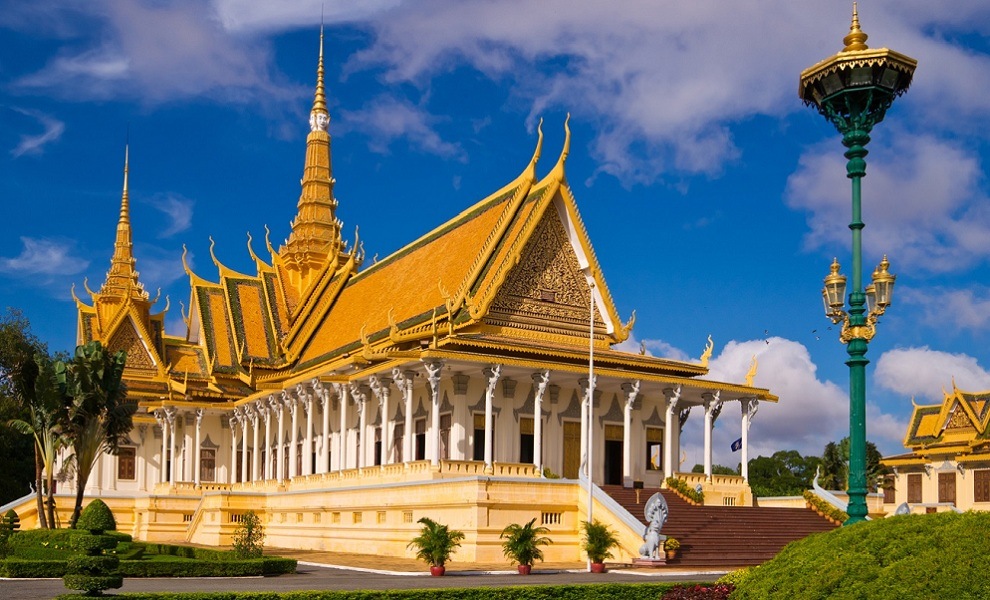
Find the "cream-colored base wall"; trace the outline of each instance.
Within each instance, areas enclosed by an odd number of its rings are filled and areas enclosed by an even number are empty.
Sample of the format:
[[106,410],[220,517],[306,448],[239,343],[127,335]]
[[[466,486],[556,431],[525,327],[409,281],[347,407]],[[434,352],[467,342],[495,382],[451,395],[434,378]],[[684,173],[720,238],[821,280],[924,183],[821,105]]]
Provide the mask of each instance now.
[[[367,480],[385,479],[377,469],[361,482],[320,481],[320,477],[302,478],[286,486],[253,484],[159,487],[152,496],[103,495],[114,514],[120,530],[140,540],[227,546],[243,514],[251,509],[264,520],[267,547],[346,552],[386,556],[415,557],[406,544],[420,531],[419,518],[428,517],[466,533],[466,539],[451,560],[458,561],[498,562],[504,560],[499,535],[506,525],[534,520],[547,527],[553,544],[544,550],[546,561],[576,561],[586,559],[580,548],[580,525],[587,517],[587,492],[575,481],[462,473],[448,474],[445,479],[424,481],[384,481],[368,484]],[[618,533],[621,544],[614,559],[626,561],[637,555],[642,535],[595,499],[594,518],[607,524]],[[16,506],[24,529],[38,527],[33,497]],[[68,522],[74,498],[62,495],[56,499],[63,525]]]

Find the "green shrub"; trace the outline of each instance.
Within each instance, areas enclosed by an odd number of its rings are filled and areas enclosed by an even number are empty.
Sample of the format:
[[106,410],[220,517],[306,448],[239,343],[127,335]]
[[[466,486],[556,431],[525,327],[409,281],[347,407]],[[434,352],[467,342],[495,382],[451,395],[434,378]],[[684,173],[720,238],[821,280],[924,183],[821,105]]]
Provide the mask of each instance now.
[[88,504],[81,514],[76,524],[76,529],[89,531],[95,534],[101,534],[105,531],[112,531],[116,529],[116,523],[111,510],[101,499],[95,499]]
[[947,513],[901,516],[865,522],[814,535],[790,544],[774,559],[752,570],[738,582],[733,599],[794,598],[868,598],[872,599],[941,598],[964,600],[990,597],[990,580],[978,575],[990,572],[990,555],[987,551],[987,541],[990,537],[990,513],[971,512],[963,514]]
[[64,576],[66,571],[66,560],[25,560],[17,558],[9,558],[0,562],[0,577],[17,578],[59,578]]
[[275,557],[268,557],[260,559],[234,560],[211,562],[191,560],[159,561],[120,561],[120,573],[126,577],[231,577],[273,575],[294,573],[297,567],[297,560]]
[[810,490],[806,490],[803,495],[805,500],[813,506],[817,510],[824,514],[827,517],[839,523],[844,523],[849,517],[847,513],[829,503]]
[[250,510],[243,514],[241,522],[234,532],[232,545],[234,552],[238,558],[242,559],[255,558],[260,558],[263,554],[264,529],[259,518],[254,512]]
[[687,499],[699,505],[704,505],[704,493],[688,486],[686,482],[680,479],[673,477],[668,477],[665,481],[668,488],[673,490]]

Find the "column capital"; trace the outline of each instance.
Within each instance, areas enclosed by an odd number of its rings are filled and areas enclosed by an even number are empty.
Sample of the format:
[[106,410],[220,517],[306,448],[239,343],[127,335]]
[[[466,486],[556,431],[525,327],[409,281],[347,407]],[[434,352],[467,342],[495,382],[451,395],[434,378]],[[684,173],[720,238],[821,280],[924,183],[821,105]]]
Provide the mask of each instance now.
[[411,389],[412,382],[416,375],[416,371],[409,370],[403,371],[396,367],[392,371],[392,379],[401,393],[406,394],[407,389]]
[[625,407],[626,411],[631,411],[640,391],[641,381],[636,379],[634,382],[625,382],[621,384],[621,388],[626,394],[626,398]]
[[487,387],[488,389],[488,394],[493,393],[495,386],[501,374],[502,365],[496,364],[485,368],[481,371],[488,381]]
[[205,410],[202,408],[195,409],[196,427],[198,428],[201,426],[202,420],[205,414]]

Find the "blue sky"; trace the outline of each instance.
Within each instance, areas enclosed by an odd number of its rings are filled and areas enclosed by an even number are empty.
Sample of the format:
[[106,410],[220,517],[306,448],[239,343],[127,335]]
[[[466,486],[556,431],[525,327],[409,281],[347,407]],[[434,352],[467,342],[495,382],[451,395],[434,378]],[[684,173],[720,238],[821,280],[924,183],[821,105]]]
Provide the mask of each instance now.
[[[339,214],[349,233],[358,225],[368,258],[387,255],[516,177],[531,156],[541,116],[546,136],[541,174],[549,169],[561,147],[565,114],[573,115],[568,177],[621,314],[638,313],[631,349],[642,343],[655,355],[697,360],[710,333],[715,340],[712,377],[740,382],[757,354],[757,383],[780,395],[781,404],[762,408],[752,428],[757,453],[790,447],[813,454],[848,429],[846,352],[821,310],[820,283],[835,255],[849,273],[849,191],[838,133],[797,98],[798,72],[841,49],[852,7],[840,2],[785,1],[609,2],[571,1],[522,2],[368,0],[325,3],[327,80]],[[185,243],[197,275],[217,279],[208,251],[211,235],[222,263],[250,273],[247,232],[261,255],[266,224],[276,245],[287,236],[298,195],[318,48],[319,0],[279,3],[238,0],[20,2],[0,0],[0,200],[4,213],[0,246],[0,305],[20,307],[54,351],[74,345],[75,311],[68,288],[100,285],[109,263],[119,206],[125,138],[129,128],[132,217],[141,281],[170,297],[169,330],[181,333],[180,302],[188,304],[188,285],[179,260]],[[982,1],[865,0],[858,5],[870,47],[887,46],[920,60],[914,83],[872,135],[864,193],[866,268],[888,253],[897,279],[894,302],[870,348],[868,437],[888,453],[898,452],[912,403],[941,399],[941,388],[990,389],[990,329],[988,161],[990,113],[990,5]],[[717,461],[736,464],[727,446],[738,434],[738,412],[725,410],[716,431]],[[686,463],[702,462],[696,444],[688,443]],[[695,414],[686,427],[695,440],[701,417]]]

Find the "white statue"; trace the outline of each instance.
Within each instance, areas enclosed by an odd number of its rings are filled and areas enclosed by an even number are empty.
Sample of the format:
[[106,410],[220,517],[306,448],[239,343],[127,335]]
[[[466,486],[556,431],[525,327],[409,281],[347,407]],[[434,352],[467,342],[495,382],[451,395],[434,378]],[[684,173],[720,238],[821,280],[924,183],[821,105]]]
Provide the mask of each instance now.
[[663,543],[667,537],[660,532],[668,517],[669,511],[668,506],[663,496],[657,491],[647,502],[644,509],[644,515],[649,524],[643,537],[645,542],[640,548],[640,556],[649,559],[659,559],[663,552]]

